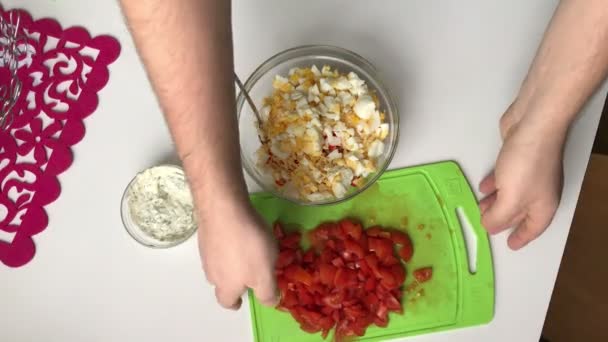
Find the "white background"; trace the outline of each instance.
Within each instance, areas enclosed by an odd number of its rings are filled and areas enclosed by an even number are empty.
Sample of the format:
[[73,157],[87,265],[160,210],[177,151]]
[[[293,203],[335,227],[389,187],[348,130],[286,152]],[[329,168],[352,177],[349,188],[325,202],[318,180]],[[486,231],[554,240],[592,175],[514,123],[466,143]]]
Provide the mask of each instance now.
[[[87,133],[84,140],[74,148],[75,164],[61,177],[62,193],[58,201],[48,207],[50,227],[36,237],[37,255],[30,264],[15,270],[0,265],[0,340],[13,342],[30,341],[64,342],[69,341],[252,341],[248,309],[236,313],[220,310],[201,271],[195,239],[171,250],[151,250],[134,243],[123,229],[118,211],[123,188],[137,171],[172,158],[172,146],[164,122],[115,1],[42,0],[30,1],[3,1],[5,8],[24,6],[35,18],[56,17],[63,26],[85,25],[93,35],[112,34],[122,43],[122,55],[111,67],[111,80],[101,92],[99,110],[86,121]],[[313,42],[338,45],[360,53],[378,67],[385,82],[397,99],[402,116],[401,140],[392,168],[448,159],[459,161],[473,185],[490,171],[499,148],[498,119],[513,98],[555,6],[556,0],[477,1],[387,0],[331,1],[237,0],[234,6],[236,69],[243,79],[268,57],[283,49]],[[574,127],[566,152],[566,177],[563,202],[552,226],[542,237],[521,252],[511,252],[506,246],[506,234],[492,237],[496,282],[496,316],[490,325],[417,337],[415,341],[506,341],[538,341],[603,104],[605,89],[592,100]]]

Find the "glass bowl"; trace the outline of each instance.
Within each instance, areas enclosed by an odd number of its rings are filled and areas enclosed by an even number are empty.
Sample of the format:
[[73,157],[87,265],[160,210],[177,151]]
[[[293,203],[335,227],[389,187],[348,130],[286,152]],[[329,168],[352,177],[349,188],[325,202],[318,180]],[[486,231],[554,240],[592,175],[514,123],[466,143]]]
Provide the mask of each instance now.
[[346,49],[330,46],[311,45],[292,48],[274,55],[257,68],[244,84],[246,90],[258,108],[262,107],[263,99],[273,93],[272,82],[276,75],[287,76],[290,69],[297,67],[303,68],[315,65],[319,68],[326,65],[343,73],[355,72],[366,82],[370,91],[375,91],[380,103],[380,109],[384,111],[386,115],[385,122],[389,124],[389,132],[387,137],[384,141],[384,150],[382,154],[377,160],[377,167],[378,171],[368,176],[363,184],[356,188],[352,188],[343,198],[333,198],[322,201],[314,202],[304,200],[298,197],[291,197],[277,189],[272,175],[264,172],[257,167],[257,157],[256,152],[261,145],[258,135],[256,117],[242,93],[237,97],[237,111],[240,137],[241,156],[245,170],[263,190],[271,193],[276,196],[301,205],[323,205],[334,204],[345,201],[364,191],[376,181],[388,167],[397,147],[399,127],[399,117],[396,105],[385,86],[381,82],[374,66],[362,57]]
[[160,165],[149,168],[138,173],[129,183],[125,189],[121,201],[121,218],[124,226],[128,234],[137,242],[145,246],[153,248],[168,248],[176,246],[188,240],[196,232],[197,228],[195,225],[192,229],[175,239],[158,239],[146,233],[133,219],[129,205],[130,195],[130,191],[136,180],[139,175],[148,170],[157,169],[165,169],[170,170],[179,175],[184,175],[184,182],[185,180],[184,170],[180,167],[175,165]]

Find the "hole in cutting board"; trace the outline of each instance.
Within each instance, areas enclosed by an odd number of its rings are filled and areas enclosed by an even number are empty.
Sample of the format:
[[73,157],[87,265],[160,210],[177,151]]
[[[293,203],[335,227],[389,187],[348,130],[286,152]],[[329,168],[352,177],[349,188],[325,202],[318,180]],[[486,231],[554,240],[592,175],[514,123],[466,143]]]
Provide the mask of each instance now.
[[462,207],[457,207],[456,212],[459,222],[463,232],[465,242],[465,246],[467,253],[469,271],[472,275],[476,273],[477,261],[477,236],[473,229],[469,219]]

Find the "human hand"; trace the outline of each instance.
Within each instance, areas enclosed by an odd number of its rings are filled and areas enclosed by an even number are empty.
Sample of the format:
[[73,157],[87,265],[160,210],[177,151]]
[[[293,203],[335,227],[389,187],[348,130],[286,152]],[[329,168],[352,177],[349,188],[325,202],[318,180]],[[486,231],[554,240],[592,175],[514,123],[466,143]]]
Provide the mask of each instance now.
[[481,182],[480,191],[486,196],[479,204],[482,215],[482,224],[490,234],[496,234],[512,227],[514,228],[508,239],[508,246],[514,250],[520,249],[542,234],[551,222],[559,204],[562,188],[563,176],[562,155],[568,125],[550,124],[545,117],[530,113],[520,104],[515,101],[501,118],[500,127],[503,140],[503,145],[499,153],[494,171]]
[[214,204],[212,208],[206,208],[205,213],[199,215],[202,228],[199,233],[199,249],[203,265],[208,281],[215,286],[215,293],[218,303],[225,308],[236,310],[240,308],[242,302],[241,297],[248,288],[252,288],[257,298],[264,304],[270,306],[276,305],[277,301],[274,267],[277,253],[275,244],[265,229],[263,221],[249,204],[236,201],[227,201]]

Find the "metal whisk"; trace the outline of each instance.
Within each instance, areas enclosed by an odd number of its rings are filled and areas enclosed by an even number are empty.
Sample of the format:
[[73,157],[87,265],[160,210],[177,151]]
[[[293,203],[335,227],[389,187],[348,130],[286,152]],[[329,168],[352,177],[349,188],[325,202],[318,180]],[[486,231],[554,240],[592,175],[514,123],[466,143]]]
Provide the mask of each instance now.
[[21,94],[22,84],[17,75],[19,59],[22,54],[26,52],[27,46],[27,39],[20,26],[20,16],[11,11],[8,21],[0,15],[0,68],[7,68],[9,72],[10,78],[6,83],[0,84],[0,129],[5,130],[11,125],[14,117],[12,110]]

